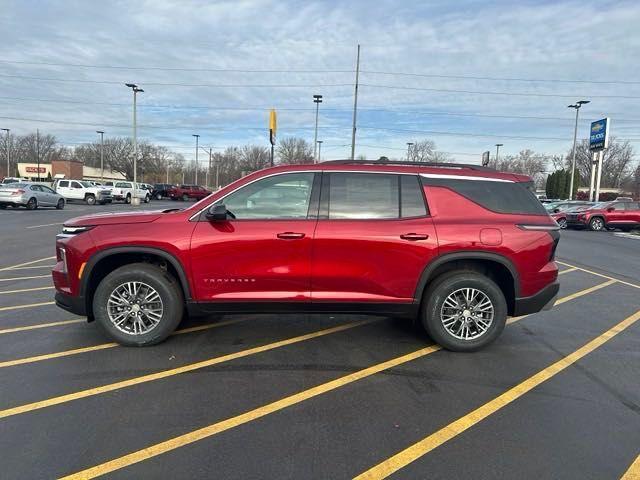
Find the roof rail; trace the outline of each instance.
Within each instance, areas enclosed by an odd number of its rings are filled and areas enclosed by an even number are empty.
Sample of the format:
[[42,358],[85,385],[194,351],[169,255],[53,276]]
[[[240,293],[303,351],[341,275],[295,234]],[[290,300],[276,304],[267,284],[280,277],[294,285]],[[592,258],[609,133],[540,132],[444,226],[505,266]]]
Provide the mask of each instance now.
[[438,162],[404,161],[380,160],[330,160],[322,162],[323,164],[346,165],[388,165],[411,166],[422,166],[446,168],[467,168],[472,170],[485,171],[496,171],[492,168],[473,164],[452,163],[444,162],[436,163]]

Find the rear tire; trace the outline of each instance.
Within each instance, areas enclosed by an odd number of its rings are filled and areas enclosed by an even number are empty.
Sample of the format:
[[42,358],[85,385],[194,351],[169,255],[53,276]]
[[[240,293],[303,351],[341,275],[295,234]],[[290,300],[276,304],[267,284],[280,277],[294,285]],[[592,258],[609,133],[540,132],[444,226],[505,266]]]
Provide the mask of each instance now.
[[162,200],[163,197],[161,193],[157,193],[155,196],[156,199],[158,200]]
[[65,203],[63,199],[59,199],[56,206],[56,209],[61,210],[63,210],[65,206]]
[[[184,307],[184,301],[181,289],[176,280],[161,268],[145,263],[136,263],[122,266],[107,275],[98,285],[93,298],[93,313],[95,318],[108,335],[123,346],[146,346],[159,343],[165,339],[176,329],[182,318]],[[142,297],[150,295],[152,289],[161,301],[153,302],[153,308],[157,319],[154,323],[151,317],[145,316],[145,305],[140,301]],[[138,304],[130,294],[127,299],[118,293],[120,288],[129,283],[138,285]],[[135,309],[141,313],[139,319],[135,316]],[[131,310],[134,314],[126,315]],[[136,329],[142,331],[134,334]]]
[[127,204],[131,204],[131,196],[129,193],[126,197],[125,202]]
[[150,199],[150,198],[149,194],[147,194],[144,199],[144,203],[149,203]]
[[589,225],[590,230],[595,231],[604,231],[605,229],[605,224],[604,220],[600,217],[595,217],[590,220]]
[[182,200],[186,202],[186,201],[190,200],[189,199],[188,195],[184,194],[182,196]]
[[29,199],[26,205],[26,208],[29,210],[34,210],[38,208],[37,199],[34,197],[33,197]]
[[446,349],[459,352],[475,351],[492,343],[500,334],[504,328],[507,316],[507,305],[503,292],[491,279],[474,271],[455,271],[437,278],[424,294],[423,300],[422,321],[425,328],[433,340]]
[[561,229],[566,229],[567,227],[567,223],[566,219],[562,218],[557,221],[559,222],[557,222]]

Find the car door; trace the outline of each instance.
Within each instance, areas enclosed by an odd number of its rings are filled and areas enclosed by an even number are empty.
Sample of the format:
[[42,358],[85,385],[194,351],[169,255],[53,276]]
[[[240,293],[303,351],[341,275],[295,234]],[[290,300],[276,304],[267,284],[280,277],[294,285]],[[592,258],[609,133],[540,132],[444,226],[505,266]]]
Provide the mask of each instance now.
[[628,202],[625,204],[626,210],[625,215],[628,222],[631,226],[636,227],[640,227],[640,202]]
[[28,187],[31,196],[35,197],[37,201],[39,206],[47,206],[47,204],[46,199],[40,186],[41,185],[31,185]]
[[70,181],[70,198],[72,198],[75,200],[80,200],[84,199],[84,190],[82,185],[77,181]]
[[[224,221],[207,219],[204,213],[200,215],[192,236],[191,247],[191,267],[197,299],[201,301],[254,302],[268,301],[303,302],[310,300],[311,250],[314,230],[317,219],[317,198],[319,194],[318,175],[312,172],[284,172],[259,179],[240,188],[215,203],[224,205],[235,217]],[[259,199],[266,192],[284,187],[292,193],[276,205],[263,203]]]
[[323,175],[319,218],[314,237],[312,264],[312,302],[412,302],[419,278],[426,265],[437,253],[437,237],[424,197],[424,191],[417,176],[379,173],[331,172]]
[[56,193],[50,188],[44,185],[41,185],[41,188],[47,200],[47,203],[51,206],[55,206],[57,205],[58,197]]
[[70,188],[69,183],[71,183],[67,180],[61,180],[57,183],[56,190],[57,192],[65,198],[67,199],[71,198]]
[[625,204],[624,202],[620,202],[607,206],[606,222],[607,224],[616,225],[622,225],[627,223],[627,218]]

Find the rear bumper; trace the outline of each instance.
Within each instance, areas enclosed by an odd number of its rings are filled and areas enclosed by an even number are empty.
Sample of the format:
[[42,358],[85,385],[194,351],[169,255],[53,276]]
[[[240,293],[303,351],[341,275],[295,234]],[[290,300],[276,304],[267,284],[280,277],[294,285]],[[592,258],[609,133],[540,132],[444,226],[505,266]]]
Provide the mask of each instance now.
[[2,199],[0,199],[0,204],[4,205],[8,205],[17,206],[26,205],[27,201],[27,200],[20,196],[21,197],[15,196],[17,197],[2,197]]
[[57,306],[65,310],[77,315],[82,316],[86,316],[86,309],[85,298],[81,296],[72,296],[58,291],[55,294],[55,301]]
[[559,289],[559,282],[556,282],[549,284],[537,293],[529,297],[521,297],[515,299],[514,310],[513,316],[517,316],[526,315],[539,312],[539,311],[548,310],[552,308],[555,302]]

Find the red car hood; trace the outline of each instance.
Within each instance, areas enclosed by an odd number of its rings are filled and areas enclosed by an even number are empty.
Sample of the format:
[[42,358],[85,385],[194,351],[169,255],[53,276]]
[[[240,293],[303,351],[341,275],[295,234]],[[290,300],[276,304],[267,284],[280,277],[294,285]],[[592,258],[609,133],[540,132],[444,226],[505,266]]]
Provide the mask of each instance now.
[[155,221],[162,215],[162,211],[147,211],[143,212],[109,213],[89,215],[74,218],[69,220],[64,223],[67,226],[88,226],[105,225],[122,224],[149,223]]

